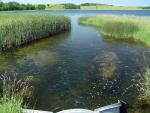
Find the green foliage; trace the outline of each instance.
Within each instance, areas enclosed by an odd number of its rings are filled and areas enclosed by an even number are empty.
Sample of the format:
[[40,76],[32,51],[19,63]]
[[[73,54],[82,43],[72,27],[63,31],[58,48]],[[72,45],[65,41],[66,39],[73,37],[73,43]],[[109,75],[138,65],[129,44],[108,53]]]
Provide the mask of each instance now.
[[43,10],[47,7],[44,5],[40,4],[38,5],[37,5],[36,9],[41,10]]
[[10,2],[6,3],[0,2],[0,11],[4,11],[17,10],[35,10],[35,5],[27,4],[28,5],[22,4],[20,4],[16,2]]
[[138,85],[139,86],[139,90],[141,94],[140,94],[138,103],[142,105],[149,105],[150,107],[150,69],[146,69],[146,72],[142,75]]
[[132,38],[135,31],[136,32],[137,32],[139,28],[138,27],[137,25],[132,22],[123,22],[115,21],[112,21],[105,23],[101,26],[103,30],[102,31],[106,34],[108,34],[113,37],[114,35],[114,37],[118,37],[122,38],[123,37],[128,38]]
[[69,3],[68,4],[64,4],[65,9],[80,9],[80,6],[78,5],[73,4]]
[[5,49],[14,47],[19,46],[23,44],[28,43],[35,40],[51,36],[52,35],[59,33],[63,31],[71,29],[70,28],[70,19],[66,17],[62,16],[41,15],[15,15],[7,14],[9,15],[3,14],[1,14],[0,17],[0,47],[1,49]]
[[36,9],[34,5],[29,4],[25,5],[24,4],[21,6],[25,7],[21,10],[35,10]]
[[86,4],[81,4],[80,7],[80,9],[85,10],[142,10],[143,8],[142,7],[138,7],[124,6],[115,6],[106,4],[102,4],[90,3],[84,3]]
[[80,9],[80,5],[73,4],[69,3],[65,4],[47,4],[46,7],[47,10],[59,10],[72,9]]
[[150,10],[150,6],[146,6],[148,7],[142,7],[143,9]]
[[150,98],[150,69],[147,69],[143,77],[143,88],[141,89],[144,89],[144,94],[143,92],[144,96],[146,96]]
[[50,10],[54,10],[75,9],[91,10],[140,10],[144,9],[145,10],[149,10],[150,8],[150,7],[137,7],[121,6],[116,6],[104,4],[90,3],[86,3],[79,5],[74,4],[70,3],[64,4],[42,4],[44,5],[40,4],[39,5],[25,4],[20,4],[16,2],[10,2],[6,3],[0,2],[0,11],[18,10],[36,10],[34,9],[41,10],[47,9]]
[[141,10],[144,8],[142,7],[136,7],[122,6],[116,6],[104,4],[89,3],[85,3],[80,5],[72,4],[47,4],[46,7],[47,10],[61,10],[70,9],[74,9],[89,10]]
[[22,110],[22,100],[21,100],[14,96],[13,95],[10,99],[9,97],[9,101],[7,97],[4,97],[1,102],[0,107],[0,113],[22,113],[21,108]]
[[65,10],[65,8],[63,4],[47,4],[46,6],[46,10]]
[[102,5],[106,5],[104,4],[91,3],[84,3],[80,5],[83,6],[89,6]]
[[5,75],[1,78],[3,88],[3,92],[2,96],[3,95],[0,99],[0,113],[22,113],[22,108],[26,107],[24,100],[24,94],[28,92],[28,91],[32,89],[33,90],[31,86],[29,86],[27,81],[25,80],[27,79],[22,79],[18,80],[15,78],[12,79],[12,78]]
[[100,32],[109,37],[106,38],[109,38],[122,39],[129,40],[133,40],[139,42],[141,42],[148,46],[150,46],[150,31],[149,33],[150,27],[150,19],[149,17],[145,17],[129,16],[121,16],[107,15],[103,15],[103,16],[85,17],[80,18],[79,23],[87,25],[90,25],[98,28]]

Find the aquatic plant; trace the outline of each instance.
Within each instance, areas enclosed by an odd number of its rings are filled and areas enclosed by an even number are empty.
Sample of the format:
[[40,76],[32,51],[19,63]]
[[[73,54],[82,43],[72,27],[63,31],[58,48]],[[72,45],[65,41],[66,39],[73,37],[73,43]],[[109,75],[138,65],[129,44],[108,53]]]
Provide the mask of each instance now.
[[32,87],[31,88],[26,80],[28,79],[22,79],[18,80],[15,78],[11,79],[13,78],[5,75],[1,77],[2,83],[2,97],[0,99],[0,113],[22,113],[22,107],[26,107],[24,100],[24,97],[25,99],[27,95],[28,97],[26,98],[29,98],[29,96],[28,94],[32,91],[30,91]]
[[118,65],[119,59],[116,53],[112,52],[105,52],[105,53],[98,55],[94,58],[94,62],[96,63],[96,67],[98,68],[100,74],[103,78],[108,79],[114,77],[114,76],[118,70]]
[[149,17],[131,16],[123,16],[107,15],[103,15],[101,16],[86,17],[82,17],[79,19],[79,23],[81,24],[93,26],[98,28],[101,33],[106,36],[108,36],[105,38],[112,38],[122,40],[130,40],[143,43],[147,45],[148,46],[150,46],[150,31],[149,33],[150,27],[150,19]]
[[143,105],[144,104],[145,106],[145,104],[150,106],[150,69],[147,69],[146,71],[141,78],[141,79],[138,85],[139,87],[139,88],[141,95],[139,97],[139,103]]
[[2,49],[6,49],[22,45],[23,44],[28,43],[35,40],[48,37],[50,36],[70,29],[70,19],[67,17],[61,16],[43,15],[24,15],[18,14],[20,15],[6,14],[1,14],[0,17],[0,48]]

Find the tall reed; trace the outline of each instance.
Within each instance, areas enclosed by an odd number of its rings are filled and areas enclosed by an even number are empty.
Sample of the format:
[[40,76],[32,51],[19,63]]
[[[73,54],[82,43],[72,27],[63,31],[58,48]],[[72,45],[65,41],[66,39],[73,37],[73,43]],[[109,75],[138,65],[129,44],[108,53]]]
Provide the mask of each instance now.
[[112,38],[124,40],[124,39],[138,41],[143,43],[147,45],[148,46],[150,46],[150,17],[134,16],[123,16],[107,15],[103,15],[101,16],[83,17],[80,18],[79,21],[80,24],[89,25],[93,26],[98,28],[101,33],[107,36],[107,38]]
[[2,97],[0,99],[0,113],[22,113],[22,108],[26,107],[24,100],[26,93],[31,92],[29,91],[33,89],[31,88],[33,87],[29,86],[28,82],[24,79],[17,80],[16,78],[13,78],[5,75],[1,77],[2,83],[2,87],[3,85],[2,90],[4,90],[0,93],[2,93]]
[[139,103],[142,104],[146,104],[150,106],[150,69],[147,69],[146,71],[141,78],[141,79],[138,85],[139,87],[140,94],[139,99],[140,100]]
[[59,33],[63,31],[71,29],[70,28],[70,19],[67,17],[61,16],[43,15],[24,15],[18,14],[20,15],[10,14],[0,14],[0,48],[2,49],[6,49],[22,45],[23,44],[28,43],[35,40],[48,37],[55,34]]

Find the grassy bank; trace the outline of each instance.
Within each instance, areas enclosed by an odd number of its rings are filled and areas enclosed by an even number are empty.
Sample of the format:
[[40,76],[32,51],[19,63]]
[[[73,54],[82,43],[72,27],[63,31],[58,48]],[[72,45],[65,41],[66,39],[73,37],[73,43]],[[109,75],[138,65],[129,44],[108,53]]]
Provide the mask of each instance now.
[[19,80],[13,77],[14,78],[5,75],[0,77],[1,79],[0,81],[1,85],[0,87],[2,91],[0,94],[1,94],[0,101],[0,113],[22,113],[22,108],[25,108],[26,106],[25,102],[24,101],[25,98],[30,98],[29,92],[33,91],[33,89],[29,84],[28,79],[19,79]]
[[147,69],[146,71],[141,78],[141,80],[139,84],[140,87],[139,87],[141,94],[139,98],[139,103],[143,105],[149,105],[150,107],[150,69]]
[[0,113],[22,113],[21,109],[22,110],[23,99],[22,101],[22,99],[17,97],[17,96],[14,95],[9,98],[5,95],[4,96],[1,100],[0,105]]
[[80,9],[85,10],[143,10],[143,8],[139,7],[135,7],[123,6],[119,6],[105,5],[93,5],[85,6],[87,5],[83,6],[81,4]]
[[50,4],[46,5],[46,10],[65,10],[65,6],[62,4]]
[[0,16],[0,47],[1,49],[5,49],[14,47],[19,46],[23,44],[28,43],[35,40],[48,37],[50,36],[70,29],[70,20],[68,17],[60,16],[41,15],[16,15],[8,14],[10,15],[2,14]]
[[79,20],[80,25],[81,24],[88,25],[92,26],[97,27],[102,34],[107,36],[107,38],[112,38],[122,40],[133,40],[139,42],[141,42],[148,46],[150,46],[150,31],[149,33],[150,27],[150,17],[146,17],[128,16],[123,16],[107,15],[103,15],[101,16],[85,17],[81,17]]
[[59,10],[74,9],[89,10],[150,10],[150,6],[145,7],[125,6],[117,6],[106,4],[89,3],[77,4],[69,3],[53,4],[21,4],[17,2],[7,2],[9,3],[1,2],[0,0],[0,11],[7,11],[22,10],[46,10],[44,9],[49,10]]
[[138,7],[124,6],[116,6],[105,4],[101,4],[89,3],[85,3],[83,4],[78,5],[74,4],[47,4],[46,6],[46,10],[62,10],[73,9],[88,10],[150,10],[150,7]]

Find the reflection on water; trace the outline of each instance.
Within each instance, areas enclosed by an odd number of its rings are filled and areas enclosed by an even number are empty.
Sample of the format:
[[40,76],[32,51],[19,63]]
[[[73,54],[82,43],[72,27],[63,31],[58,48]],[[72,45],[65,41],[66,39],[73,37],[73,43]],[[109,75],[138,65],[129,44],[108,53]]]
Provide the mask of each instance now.
[[128,43],[122,43],[117,41],[111,40],[107,41],[94,29],[89,27],[78,25],[78,15],[71,15],[72,23],[72,30],[68,33],[63,33],[59,35],[54,36],[50,38],[44,39],[30,45],[25,46],[12,52],[2,53],[0,55],[0,72],[2,73],[6,71],[10,72],[17,72],[21,76],[28,76],[31,83],[35,84],[36,88],[32,102],[35,106],[35,101],[36,99],[36,104],[35,108],[44,110],[57,111],[70,108],[83,108],[94,109],[98,107],[116,102],[119,99],[126,101],[127,103],[134,104],[139,93],[136,87],[128,88],[132,85],[136,84],[137,78],[137,74],[143,72],[145,67],[150,67],[150,49],[142,46],[140,44]]

